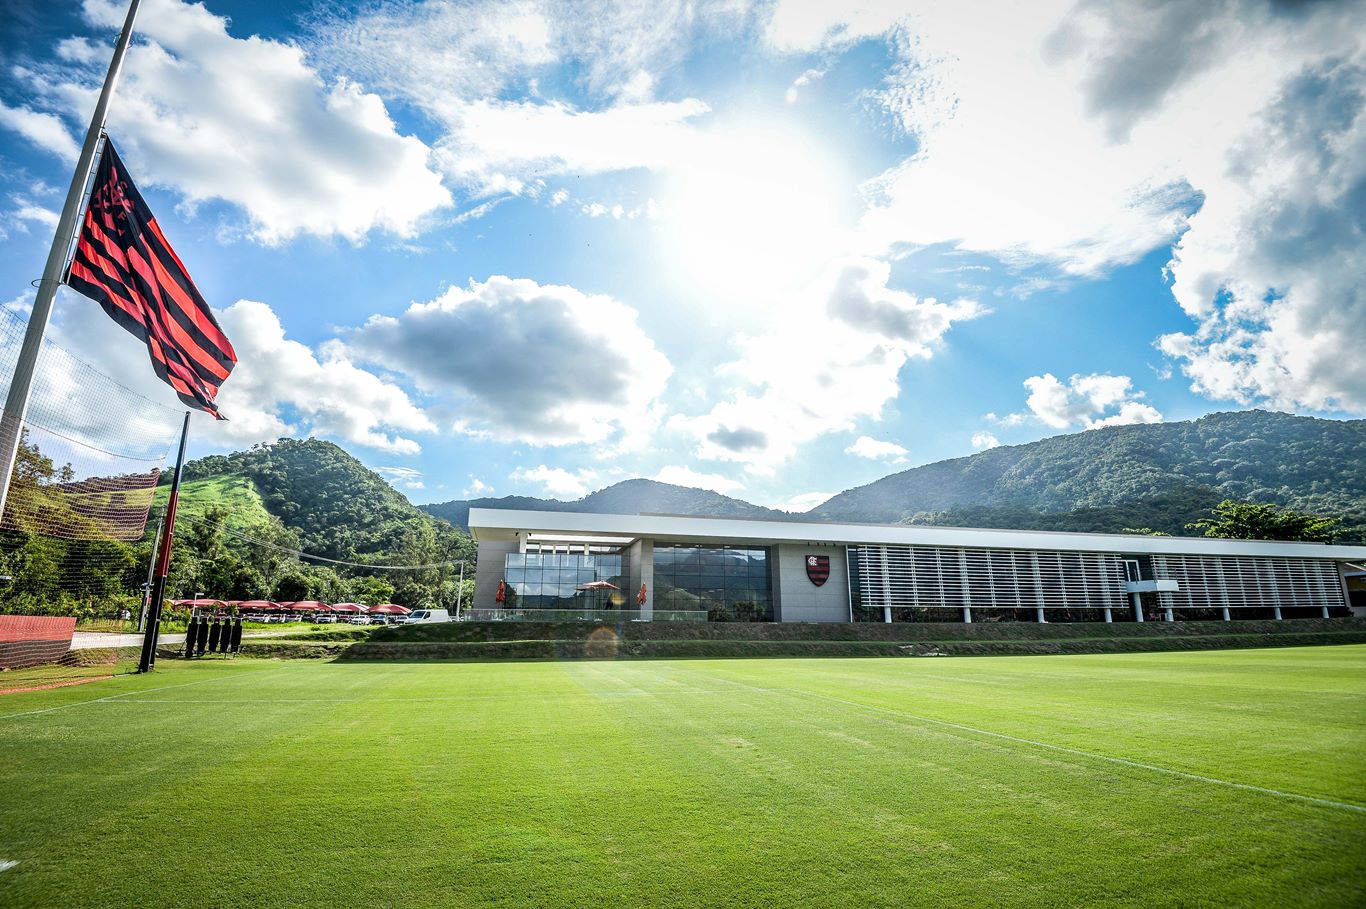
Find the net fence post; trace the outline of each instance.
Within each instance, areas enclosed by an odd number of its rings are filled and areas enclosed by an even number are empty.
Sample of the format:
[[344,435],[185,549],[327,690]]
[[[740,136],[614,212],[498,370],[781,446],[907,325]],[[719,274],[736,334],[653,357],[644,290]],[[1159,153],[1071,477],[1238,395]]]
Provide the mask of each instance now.
[[185,458],[190,415],[189,410],[185,411],[174,477],[163,522],[163,531],[157,561],[147,625],[144,636],[139,664],[139,672],[148,672],[154,667],[160,617],[167,584],[173,539],[176,514]]

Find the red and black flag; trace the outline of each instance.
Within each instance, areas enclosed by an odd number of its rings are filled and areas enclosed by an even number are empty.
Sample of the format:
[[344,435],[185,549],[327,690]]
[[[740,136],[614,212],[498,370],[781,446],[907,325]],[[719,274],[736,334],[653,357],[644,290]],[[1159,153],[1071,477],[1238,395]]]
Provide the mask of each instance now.
[[213,399],[236,363],[237,355],[126,171],[112,144],[106,139],[76,250],[65,284],[98,302],[113,320],[146,343],[154,370],[175,392],[184,403],[223,419]]

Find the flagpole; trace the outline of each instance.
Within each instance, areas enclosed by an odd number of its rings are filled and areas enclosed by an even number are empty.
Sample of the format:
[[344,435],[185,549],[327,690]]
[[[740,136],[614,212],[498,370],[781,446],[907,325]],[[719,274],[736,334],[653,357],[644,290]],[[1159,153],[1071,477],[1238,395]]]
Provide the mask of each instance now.
[[12,475],[38,357],[54,299],[65,270],[71,241],[80,218],[84,194],[106,118],[106,114],[131,36],[140,0],[130,0],[128,12],[85,138],[58,223],[34,303],[0,420],[0,515],[2,515]]
[[150,604],[139,663],[139,672],[147,672],[154,667],[160,617],[168,579],[178,502],[182,478],[190,416],[190,412],[186,410],[174,476],[163,520],[161,541],[157,557]]

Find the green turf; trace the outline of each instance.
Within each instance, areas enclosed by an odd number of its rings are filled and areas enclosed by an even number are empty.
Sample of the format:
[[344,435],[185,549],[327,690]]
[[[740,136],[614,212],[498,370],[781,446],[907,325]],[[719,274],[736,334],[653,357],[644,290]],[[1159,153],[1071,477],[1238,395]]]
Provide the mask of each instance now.
[[0,865],[0,906],[22,906],[1023,906],[1349,906],[1366,901],[1366,646],[1251,651],[997,658],[384,664],[268,661],[161,663],[154,675],[0,698]]

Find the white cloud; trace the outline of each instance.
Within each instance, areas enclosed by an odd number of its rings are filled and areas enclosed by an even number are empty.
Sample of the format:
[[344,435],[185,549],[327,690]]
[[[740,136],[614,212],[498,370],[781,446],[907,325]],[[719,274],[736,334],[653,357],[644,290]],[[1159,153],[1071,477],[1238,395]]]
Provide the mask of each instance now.
[[1194,330],[1161,338],[1161,350],[1179,361],[1196,391],[1221,400],[1366,412],[1366,367],[1353,352],[1366,330],[1361,274],[1366,257],[1362,219],[1366,50],[1361,27],[1366,7],[1360,0],[1317,4],[1184,0],[1155,4],[1137,0],[1040,0],[1032,4],[962,3],[957,0],[818,5],[792,0],[778,4],[768,25],[768,41],[781,51],[837,50],[858,39],[882,35],[900,58],[876,98],[918,144],[917,153],[866,185],[872,207],[863,220],[870,249],[947,242],[1013,263],[1050,263],[1069,275],[1095,276],[1178,240],[1171,268],[1174,296],[1197,323]]
[[402,433],[434,432],[438,428],[401,388],[350,362],[343,347],[332,341],[323,345],[319,355],[304,344],[287,338],[277,315],[265,304],[242,299],[218,315],[220,323],[239,355],[239,363],[221,389],[217,402],[230,421],[216,424],[213,431],[228,444],[270,440],[282,435],[319,434],[397,454],[415,454],[421,450],[418,442]]
[[586,294],[569,286],[541,285],[531,280],[494,276],[484,282],[453,288],[431,302],[414,304],[398,316],[375,316],[343,337],[352,357],[410,376],[422,390],[441,397],[445,405],[458,411],[455,428],[473,435],[536,444],[596,443],[648,433],[658,418],[651,413],[672,371],[670,363],[638,326],[635,310],[607,296]]
[[[247,215],[247,231],[260,242],[278,243],[304,233],[359,241],[375,228],[410,237],[424,217],[452,202],[437,172],[428,166],[430,151],[420,139],[399,135],[380,98],[342,77],[324,84],[296,46],[257,37],[238,39],[227,33],[227,21],[203,7],[170,0],[147,0],[138,21],[139,42],[129,49],[108,128],[142,184],[172,187],[192,204],[218,198],[243,208]],[[105,62],[67,53],[67,64],[33,76],[34,87],[59,111],[76,120],[88,116]],[[126,5],[105,0],[85,0],[84,17],[93,27],[116,28],[122,23]]]
[[928,358],[954,323],[975,317],[983,311],[977,304],[962,299],[948,304],[888,288],[890,269],[886,262],[857,258],[842,263],[795,300],[783,320],[765,334],[735,338],[741,358],[720,368],[721,375],[735,378],[740,386],[703,416],[674,418],[669,425],[698,441],[697,457],[742,462],[751,473],[769,474],[801,444],[826,433],[852,430],[860,417],[878,419],[885,404],[900,394],[899,371],[910,358]]
[[804,512],[809,511],[833,497],[836,493],[812,491],[795,495],[776,507],[791,512]]
[[449,131],[438,145],[438,162],[449,175],[476,195],[525,192],[534,179],[567,174],[590,175],[641,168],[658,169],[685,162],[690,150],[700,140],[690,122],[710,110],[706,104],[693,98],[675,102],[620,103],[600,110],[582,110],[560,101],[508,101],[482,98],[448,106],[445,115]]
[[317,22],[308,49],[329,68],[358,74],[364,82],[387,96],[404,97],[442,120],[452,104],[478,97],[497,97],[515,88],[538,94],[540,75],[556,64],[572,70],[580,93],[594,101],[648,101],[661,74],[680,63],[692,49],[695,38],[716,33],[732,34],[751,16],[747,3],[730,0],[662,0],[654,3],[600,2],[581,4],[550,4],[520,0],[474,0],[467,2],[432,0],[423,4],[378,4],[356,16],[329,14]]
[[769,43],[780,50],[795,52],[809,52],[843,45],[884,33],[898,21],[909,15],[912,5],[904,0],[864,0],[852,3],[813,3],[806,0],[780,0],[774,7],[773,13],[767,24],[765,36]]
[[19,133],[31,142],[68,162],[75,162],[80,148],[60,118],[50,113],[37,112],[27,107],[10,107],[0,101],[0,125]]
[[900,59],[877,98],[921,147],[867,186],[873,206],[863,222],[873,246],[949,242],[1016,262],[1047,261],[1072,274],[1094,275],[1177,239],[1200,200],[1221,190],[1212,177],[1257,110],[1309,61],[1358,51],[1360,3],[1292,8],[1257,2],[1148,4],[1119,0],[1082,4],[1057,0],[1015,5],[932,2],[813,6],[795,1],[779,4],[769,26],[769,40],[781,49],[806,51],[875,35],[885,35]]
[[1213,194],[1175,250],[1170,268],[1176,299],[1198,325],[1193,332],[1168,334],[1159,340],[1159,349],[1179,362],[1195,391],[1217,399],[1269,404],[1280,409],[1344,410],[1366,414],[1366,365],[1361,354],[1366,332],[1366,101],[1366,53],[1359,53],[1353,63],[1338,61],[1307,69],[1290,83],[1228,160]]
[[551,196],[548,203],[552,207],[557,207],[563,204],[569,200],[570,196],[567,190],[561,189],[557,189]]
[[744,488],[744,484],[719,474],[700,472],[685,466],[669,465],[662,469],[651,478],[657,481],[676,485],[709,490],[725,495],[733,495]]
[[422,471],[413,468],[398,466],[382,466],[375,468],[375,471],[397,486],[410,490],[421,490],[425,488]]
[[583,469],[573,472],[560,468],[550,468],[543,464],[532,469],[518,468],[508,476],[513,483],[527,483],[537,485],[545,492],[557,498],[576,499],[584,496],[591,491],[591,485],[597,478],[597,473],[590,469]]
[[824,70],[816,69],[808,69],[795,79],[785,92],[785,102],[790,105],[797,103],[801,93],[800,90],[821,80],[825,74]]
[[[1016,425],[1031,418],[1055,429],[1067,429],[1079,426],[1088,429],[1124,424],[1162,422],[1163,416],[1157,409],[1141,401],[1145,393],[1133,390],[1131,377],[1103,374],[1073,375],[1066,385],[1050,373],[1025,379],[1024,385],[1029,392],[1027,402],[1029,414],[1015,414],[1003,421],[1009,425]],[[978,436],[974,436],[973,444],[977,446]]]
[[15,208],[8,213],[8,217],[20,221],[28,221],[35,222],[51,230],[56,228],[59,218],[56,212],[35,203],[23,195],[16,194],[11,196],[11,201],[15,204]]
[[469,485],[461,492],[466,498],[479,497],[485,496],[493,492],[494,488],[473,475],[469,475]]
[[907,449],[893,442],[877,440],[869,436],[860,436],[854,443],[845,449],[845,453],[872,460],[885,460],[891,463],[902,463],[906,461]]
[[984,431],[980,431],[973,434],[971,439],[971,443],[974,448],[984,450],[1000,446],[1000,441],[994,434]]

